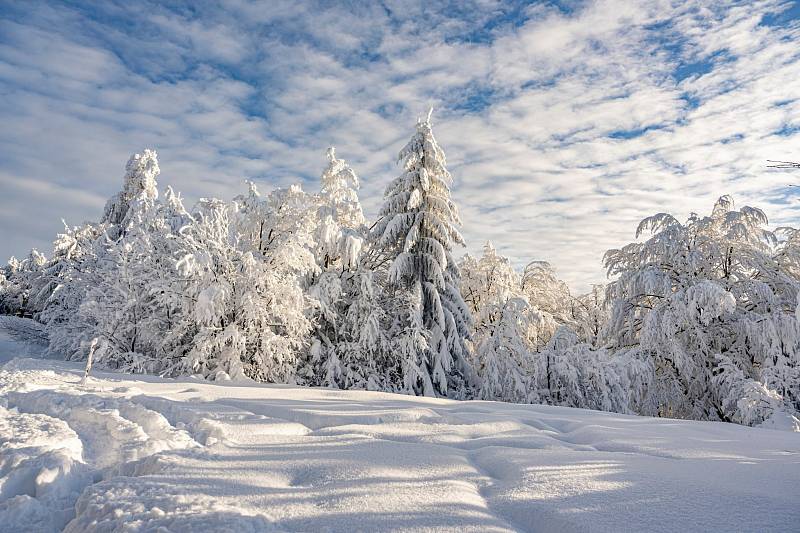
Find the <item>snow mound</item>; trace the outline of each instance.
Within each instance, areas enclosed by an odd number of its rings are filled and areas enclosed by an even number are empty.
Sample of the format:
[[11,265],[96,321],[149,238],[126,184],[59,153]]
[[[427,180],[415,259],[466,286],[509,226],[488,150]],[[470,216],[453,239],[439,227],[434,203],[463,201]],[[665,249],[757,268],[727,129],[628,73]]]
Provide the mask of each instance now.
[[123,522],[126,531],[161,531],[173,533],[192,533],[200,531],[211,531],[223,533],[258,533],[275,530],[264,516],[244,514],[240,508],[220,503],[218,498],[177,494],[174,485],[167,480],[156,481],[134,478],[118,477],[90,487],[77,502],[77,518],[65,529],[65,533],[81,533],[89,531],[117,531]]
[[79,435],[85,447],[86,458],[93,465],[101,469],[118,467],[132,461],[166,450],[198,446],[186,431],[173,428],[163,415],[123,398],[104,397],[87,393],[66,393],[47,390],[29,392],[9,392],[6,397],[9,408],[14,408],[21,413],[44,414],[64,421]]
[[82,460],[83,443],[75,432],[64,421],[44,415],[25,415],[0,407],[0,530],[4,529],[3,524],[15,524],[20,530],[44,531],[61,529],[74,515],[74,502],[83,490],[92,480],[91,473]]
[[[75,517],[75,503],[85,488],[98,480],[120,475],[129,470],[136,461],[167,450],[185,449],[199,446],[185,430],[172,427],[162,415],[125,398],[88,393],[53,371],[9,370],[3,369],[0,373],[0,531],[60,531]],[[24,360],[17,359],[6,365],[9,369],[24,366]]]

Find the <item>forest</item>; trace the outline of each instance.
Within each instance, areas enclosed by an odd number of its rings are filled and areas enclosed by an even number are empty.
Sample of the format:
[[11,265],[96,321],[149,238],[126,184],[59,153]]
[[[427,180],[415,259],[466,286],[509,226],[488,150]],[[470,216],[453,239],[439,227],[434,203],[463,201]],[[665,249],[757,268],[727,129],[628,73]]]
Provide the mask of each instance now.
[[297,185],[263,194],[254,185],[232,200],[202,199],[188,210],[179,194],[168,187],[159,195],[157,153],[147,148],[128,160],[121,191],[110,199],[99,221],[63,229],[48,257],[35,249],[24,259],[11,258],[0,272],[0,313],[32,317],[47,330],[50,351],[69,360],[85,360],[91,352],[96,364],[122,371],[172,376],[197,375],[210,380],[252,379],[256,381],[466,399],[547,404],[653,416],[731,422],[746,425],[796,423],[800,406],[800,232],[792,227],[770,228],[766,214],[755,207],[736,207],[731,196],[721,196],[706,215],[692,214],[685,222],[663,212],[640,221],[631,243],[604,254],[609,283],[575,296],[546,261],[532,261],[520,272],[487,241],[480,257],[459,256],[464,244],[444,152],[433,136],[430,117],[418,121],[414,134],[398,155],[398,176],[387,183],[382,207],[373,221],[366,218],[359,202],[359,175],[330,147],[317,192],[307,192]]

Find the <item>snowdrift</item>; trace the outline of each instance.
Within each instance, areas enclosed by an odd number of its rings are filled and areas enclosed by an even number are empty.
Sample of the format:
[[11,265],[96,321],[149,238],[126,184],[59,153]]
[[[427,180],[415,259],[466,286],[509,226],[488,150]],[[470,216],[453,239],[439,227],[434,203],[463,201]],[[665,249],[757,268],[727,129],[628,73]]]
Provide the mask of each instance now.
[[194,379],[164,380],[151,376],[99,373],[82,388],[80,364],[38,359],[35,345],[22,345],[0,329],[0,355],[7,361],[13,348],[29,357],[10,360],[0,369],[0,531],[268,531],[792,531],[800,521],[800,434],[719,423],[647,418],[566,408],[473,401],[463,402],[375,393],[260,385],[245,381],[214,384]]

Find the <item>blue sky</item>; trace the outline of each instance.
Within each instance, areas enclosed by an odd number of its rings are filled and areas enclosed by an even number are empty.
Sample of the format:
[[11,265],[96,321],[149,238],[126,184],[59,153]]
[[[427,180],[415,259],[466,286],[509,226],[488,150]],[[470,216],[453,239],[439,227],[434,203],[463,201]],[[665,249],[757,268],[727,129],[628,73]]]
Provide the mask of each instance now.
[[532,259],[546,259],[578,291],[603,278],[602,252],[630,241],[639,219],[663,210],[684,218],[692,211],[707,213],[718,195],[732,193],[739,204],[761,206],[776,224],[799,224],[797,202],[787,199],[787,185],[800,181],[798,173],[766,169],[766,159],[800,159],[800,6],[781,0],[734,2],[620,0],[537,2],[303,2],[220,0],[213,2],[106,2],[3,2],[0,12],[0,257],[25,254],[32,245],[47,253],[63,217],[70,225],[99,218],[106,198],[119,189],[127,156],[147,146],[158,150],[162,171],[160,186],[173,185],[190,201],[207,195],[229,198],[243,190],[243,179],[254,179],[264,189],[300,181],[307,190],[314,190],[330,144],[362,177],[361,197],[369,216],[376,214],[385,185],[397,172],[396,155],[412,132],[415,118],[434,105],[435,132],[447,155],[470,252],[479,250],[487,238],[520,266]]

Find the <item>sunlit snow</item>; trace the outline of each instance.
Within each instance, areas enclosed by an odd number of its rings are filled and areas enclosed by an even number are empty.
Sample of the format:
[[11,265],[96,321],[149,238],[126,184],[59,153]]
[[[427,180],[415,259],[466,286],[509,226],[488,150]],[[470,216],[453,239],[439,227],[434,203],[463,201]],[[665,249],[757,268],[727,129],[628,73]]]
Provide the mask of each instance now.
[[81,388],[82,365],[44,359],[41,346],[13,338],[6,329],[0,333],[0,359],[8,361],[0,372],[0,531],[117,531],[123,528],[151,531],[646,531],[792,531],[800,520],[800,434],[720,423],[647,418],[565,408],[476,401],[462,402],[379,393],[263,385],[245,381],[215,384],[190,378],[175,380],[128,374],[97,373]]

